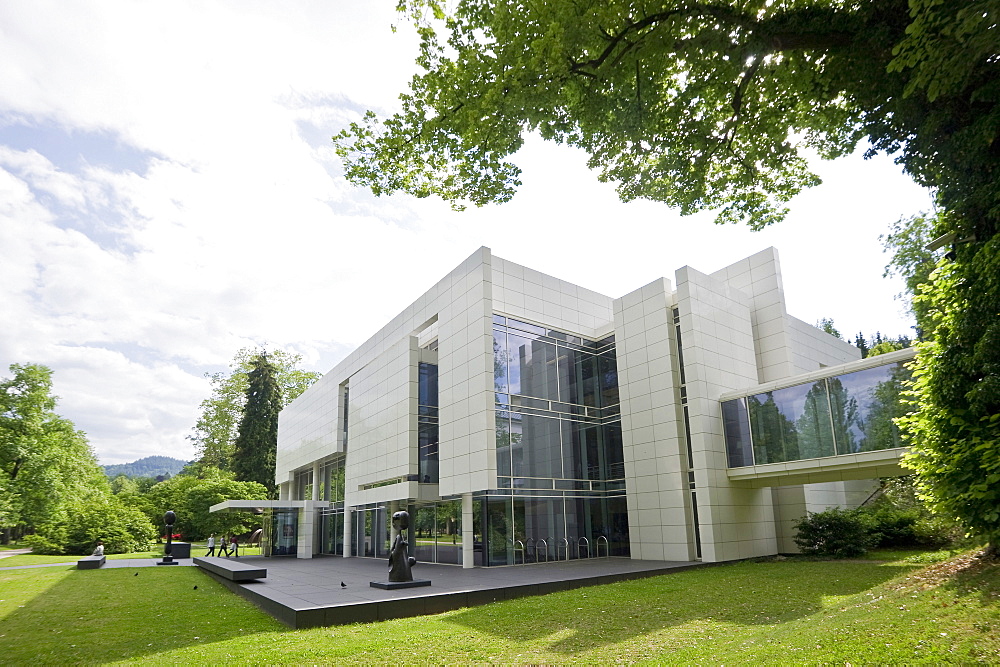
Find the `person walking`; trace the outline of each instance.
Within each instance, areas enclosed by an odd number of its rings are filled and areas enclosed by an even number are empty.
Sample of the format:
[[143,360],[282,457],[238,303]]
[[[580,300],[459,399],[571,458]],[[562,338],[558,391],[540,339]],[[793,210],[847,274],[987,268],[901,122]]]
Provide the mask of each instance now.
[[229,555],[228,546],[228,541],[224,533],[220,538],[218,549],[218,556],[220,557]]
[[238,557],[238,537],[234,534],[231,538],[231,551],[234,557]]
[[215,556],[215,536],[213,532],[208,539],[207,544],[208,552],[205,557]]

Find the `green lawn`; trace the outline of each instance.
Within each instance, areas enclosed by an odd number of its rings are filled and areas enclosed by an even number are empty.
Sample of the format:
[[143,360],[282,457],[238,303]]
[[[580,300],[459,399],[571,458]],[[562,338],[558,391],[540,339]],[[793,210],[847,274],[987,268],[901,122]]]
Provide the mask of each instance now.
[[421,618],[299,631],[288,630],[194,568],[151,568],[78,571],[69,567],[0,571],[0,661],[6,664],[139,662],[272,664],[283,663],[562,663],[661,662],[682,664],[949,663],[1000,663],[1000,565],[964,558],[965,566],[951,564],[926,566],[910,561],[934,560],[927,555],[893,553],[894,560],[823,561],[800,559],[747,562],[506,602]]

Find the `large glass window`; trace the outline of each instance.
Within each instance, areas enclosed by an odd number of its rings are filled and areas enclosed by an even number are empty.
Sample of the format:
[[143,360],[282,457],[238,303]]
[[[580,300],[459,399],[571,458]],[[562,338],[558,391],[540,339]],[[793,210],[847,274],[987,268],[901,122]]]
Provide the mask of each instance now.
[[461,501],[455,500],[421,506],[411,511],[414,534],[412,553],[419,562],[426,562],[452,564],[462,564]]
[[[564,480],[606,480],[624,478],[616,363],[613,336],[601,341],[594,341],[500,316],[494,316],[494,370],[497,401],[496,440],[499,487],[504,488],[539,488],[539,479]],[[549,482],[541,488],[554,488]]]
[[325,462],[321,465],[320,500],[328,501],[332,503],[343,503],[344,499],[344,493],[345,465],[346,461],[344,456],[341,456]]
[[911,374],[902,361],[724,402],[722,408],[730,467],[772,463],[899,447],[903,445],[893,419],[905,415],[906,409],[900,395]]
[[439,483],[439,454],[438,365],[420,362],[418,372],[418,465],[419,481],[423,483]]
[[513,565],[614,556],[629,556],[630,552],[626,500],[624,496],[588,497],[545,497],[491,496],[480,501],[485,511],[477,513],[484,525],[477,528],[476,533],[484,536],[481,548],[486,557],[485,565]]

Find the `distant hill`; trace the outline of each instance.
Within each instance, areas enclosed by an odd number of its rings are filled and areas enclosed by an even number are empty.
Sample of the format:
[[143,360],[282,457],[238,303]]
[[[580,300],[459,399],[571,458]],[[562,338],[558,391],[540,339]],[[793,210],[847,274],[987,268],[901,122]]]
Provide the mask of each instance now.
[[156,477],[160,475],[176,475],[188,462],[166,456],[150,456],[130,463],[105,465],[104,470],[107,476],[112,479],[120,475],[124,475],[131,478],[144,477]]

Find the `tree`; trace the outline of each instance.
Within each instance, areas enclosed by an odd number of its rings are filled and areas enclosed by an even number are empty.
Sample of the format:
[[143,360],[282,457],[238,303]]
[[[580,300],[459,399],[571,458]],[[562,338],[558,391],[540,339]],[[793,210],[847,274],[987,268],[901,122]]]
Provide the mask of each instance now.
[[944,226],[944,210],[931,215],[923,213],[907,218],[901,218],[891,225],[890,232],[879,236],[885,252],[891,253],[891,258],[884,271],[883,277],[898,275],[904,279],[905,291],[896,297],[906,302],[909,309],[919,323],[926,320],[928,313],[922,307],[919,311],[912,297],[917,294],[919,286],[929,283],[931,274],[943,252],[928,250],[927,246],[934,240],[935,227]]
[[836,329],[833,318],[822,318],[817,321],[815,326],[828,334],[837,338],[842,338],[841,333]]
[[282,406],[280,389],[275,376],[275,369],[263,352],[251,361],[252,369],[249,374],[245,405],[234,445],[232,468],[236,478],[242,481],[257,482],[266,487],[269,493],[273,493],[274,487],[278,416]]
[[148,503],[147,514],[159,530],[163,532],[163,516],[167,510],[174,510],[178,518],[174,528],[188,539],[205,539],[211,534],[241,534],[260,527],[260,521],[251,514],[242,512],[210,512],[210,507],[225,500],[264,500],[268,494],[267,489],[258,483],[235,481],[231,472],[212,468],[204,468],[199,476],[184,474],[178,475],[153,487],[147,495]]
[[5,540],[60,521],[67,514],[70,500],[95,494],[102,497],[110,494],[109,484],[84,434],[76,429],[72,422],[55,414],[57,399],[52,394],[52,371],[44,366],[32,364],[14,364],[9,367],[13,377],[0,380],[0,502],[0,514],[6,515],[3,525]]
[[[1000,453],[1000,352],[1000,61],[997,57],[1000,0],[877,0],[849,3],[832,0],[671,1],[646,5],[621,0],[596,3],[519,3],[458,1],[448,16],[439,0],[400,0],[399,7],[416,22],[421,42],[417,61],[424,71],[413,78],[398,113],[383,121],[371,112],[334,138],[349,179],[380,194],[402,190],[418,196],[439,195],[459,207],[509,200],[518,184],[518,168],[508,160],[529,132],[586,150],[601,180],[616,183],[621,199],[649,198],[678,207],[683,214],[715,208],[718,222],[744,221],[756,229],[783,218],[785,201],[819,180],[808,170],[802,150],[812,149],[825,159],[845,155],[866,139],[870,153],[893,153],[916,182],[935,189],[941,212],[931,232],[952,247],[914,302],[923,343],[918,344],[914,416],[904,429],[911,442],[923,492],[992,543],[1000,543],[1000,469],[992,467]],[[935,474],[937,463],[954,474]]]
[[[826,0],[711,2],[675,1],[645,5],[624,0],[595,3],[516,3],[459,1],[447,17],[437,0],[401,0],[400,9],[416,22],[421,41],[417,64],[423,68],[400,98],[402,110],[384,121],[371,112],[335,138],[350,179],[380,194],[401,190],[420,196],[438,195],[458,205],[506,201],[513,195],[519,171],[509,160],[528,132],[587,150],[601,180],[617,183],[622,199],[649,198],[679,207],[682,213],[716,208],[720,221],[747,220],[755,229],[782,218],[788,198],[819,181],[808,169],[802,151],[809,148],[828,158],[848,154],[866,137],[875,151],[902,152],[901,161],[919,183],[942,188],[943,205],[948,209],[976,194],[985,212],[996,205],[996,154],[989,144],[998,115],[994,25],[999,0],[958,3],[894,0],[848,3]],[[981,174],[966,174],[969,164],[982,165]]]
[[[202,412],[194,429],[194,436],[189,436],[200,453],[200,464],[227,470],[232,464],[233,448],[245,401],[249,374],[252,369],[252,362],[261,352],[252,348],[242,348],[236,354],[230,365],[232,372],[207,375],[212,385],[212,396],[201,403]],[[282,408],[296,398],[307,388],[321,377],[320,373],[301,370],[298,366],[302,356],[277,350],[267,354],[269,362],[274,366],[276,380],[281,390]]]

